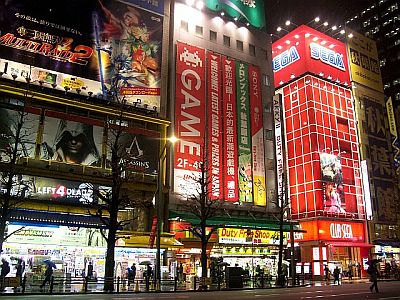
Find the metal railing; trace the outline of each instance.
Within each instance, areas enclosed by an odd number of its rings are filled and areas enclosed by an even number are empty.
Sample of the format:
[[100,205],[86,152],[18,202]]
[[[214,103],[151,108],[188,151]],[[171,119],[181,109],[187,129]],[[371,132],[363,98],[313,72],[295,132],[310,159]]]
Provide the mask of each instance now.
[[[176,278],[168,279],[162,279],[158,285],[152,278],[141,278],[133,280],[129,280],[124,277],[108,278],[107,282],[112,282],[112,292],[117,293],[127,293],[156,292],[160,291],[165,292],[185,291],[208,290],[256,289],[257,288],[270,288],[278,285],[276,277],[270,276],[256,276],[252,277],[246,276],[240,276],[228,278],[221,277],[204,279],[191,275],[186,277],[185,280]],[[43,286],[44,277],[36,276],[23,276],[21,283],[19,278],[13,277],[4,278],[0,284],[7,293],[17,293],[21,294],[25,293],[42,294],[40,293],[55,294],[84,293],[100,293],[104,292],[104,283],[107,278],[100,277],[94,278],[83,277],[57,276],[52,276],[48,282]],[[305,284],[304,275],[300,274],[296,278],[295,285]],[[286,286],[293,285],[291,278],[286,278],[281,286]]]

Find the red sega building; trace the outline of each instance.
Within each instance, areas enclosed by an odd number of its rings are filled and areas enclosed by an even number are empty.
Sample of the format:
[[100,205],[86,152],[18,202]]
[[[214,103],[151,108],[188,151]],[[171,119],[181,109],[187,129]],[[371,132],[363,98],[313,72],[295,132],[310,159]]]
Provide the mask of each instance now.
[[307,233],[295,235],[295,241],[300,245],[301,261],[310,267],[310,273],[316,278],[323,275],[326,264],[333,272],[333,267],[338,266],[344,271],[351,269],[354,275],[359,275],[358,264],[362,267],[368,259],[369,245],[367,240],[364,201],[362,187],[359,147],[357,133],[355,113],[351,90],[349,86],[350,78],[345,44],[304,25],[299,27],[273,44],[273,61],[274,79],[278,103],[282,115],[279,119],[284,120],[282,132],[284,136],[286,159],[284,168],[287,174],[287,186],[290,199],[292,219],[297,219]]

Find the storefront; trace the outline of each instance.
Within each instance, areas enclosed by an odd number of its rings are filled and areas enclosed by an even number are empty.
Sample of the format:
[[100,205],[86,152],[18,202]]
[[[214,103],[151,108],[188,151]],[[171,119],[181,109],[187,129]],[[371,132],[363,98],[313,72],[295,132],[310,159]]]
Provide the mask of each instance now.
[[365,270],[369,267],[366,263],[369,259],[369,251],[372,246],[366,242],[365,222],[359,221],[345,221],[324,219],[322,220],[317,220],[300,222],[300,227],[307,232],[294,234],[295,242],[300,244],[302,262],[310,266],[310,273],[315,280],[323,277],[325,266],[327,266],[333,274],[333,270],[337,265],[345,276],[351,270],[354,277],[360,277],[359,273],[361,268],[362,276],[366,276]]
[[[73,227],[49,225],[50,226],[24,226],[11,223],[8,227],[8,232],[13,232],[19,229],[17,232],[9,237],[4,245],[3,257],[10,261],[11,265],[11,274],[8,276],[14,276],[15,270],[14,266],[19,258],[24,260],[26,267],[26,274],[31,277],[41,276],[44,271],[44,260],[48,259],[52,261],[56,264],[57,268],[54,273],[57,276],[67,276],[76,277],[85,276],[89,262],[93,264],[94,277],[103,277],[105,269],[106,241],[102,236],[99,229],[91,228]],[[116,276],[124,277],[126,274],[126,269],[134,263],[137,265],[137,277],[141,278],[145,269],[147,264],[155,266],[156,254],[156,249],[148,249],[149,241],[149,236],[142,233],[137,233],[135,237],[130,239],[121,239],[116,245],[115,252],[116,272]],[[170,236],[163,236],[161,240],[161,255],[163,255],[165,250],[179,247],[181,244]],[[170,271],[168,267],[162,269],[164,276],[169,276]]]

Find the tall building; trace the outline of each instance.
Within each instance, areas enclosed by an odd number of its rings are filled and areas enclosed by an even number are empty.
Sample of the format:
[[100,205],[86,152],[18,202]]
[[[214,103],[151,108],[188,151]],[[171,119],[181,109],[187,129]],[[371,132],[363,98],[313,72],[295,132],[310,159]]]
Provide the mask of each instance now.
[[303,269],[310,272],[314,278],[320,278],[324,273],[325,266],[332,270],[338,264],[343,270],[358,264],[363,265],[368,260],[370,246],[367,233],[365,208],[361,172],[361,163],[355,109],[351,88],[346,45],[339,41],[303,24],[272,44],[274,80],[277,95],[274,102],[274,106],[277,116],[275,124],[277,142],[284,138],[284,157],[281,169],[282,192],[286,192],[290,199],[291,218],[299,221],[300,225],[306,232],[295,235],[295,241],[299,244]]

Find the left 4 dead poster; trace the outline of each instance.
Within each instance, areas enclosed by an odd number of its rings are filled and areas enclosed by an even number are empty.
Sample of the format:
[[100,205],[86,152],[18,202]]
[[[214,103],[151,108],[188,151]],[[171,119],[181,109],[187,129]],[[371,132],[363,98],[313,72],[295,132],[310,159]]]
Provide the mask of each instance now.
[[[147,7],[143,10],[141,6],[149,4],[138,0],[124,1],[90,0],[84,1],[72,0],[66,5],[56,5],[54,1],[44,0],[40,2],[15,0],[5,1],[0,10],[0,70],[3,74],[2,78],[25,82],[29,76],[31,84],[39,84],[45,87],[101,98],[108,98],[110,86],[115,82],[120,96],[125,96],[126,103],[157,112],[160,106],[162,34],[163,22],[162,7],[152,10]],[[115,73],[115,67],[118,63],[119,69]]]

